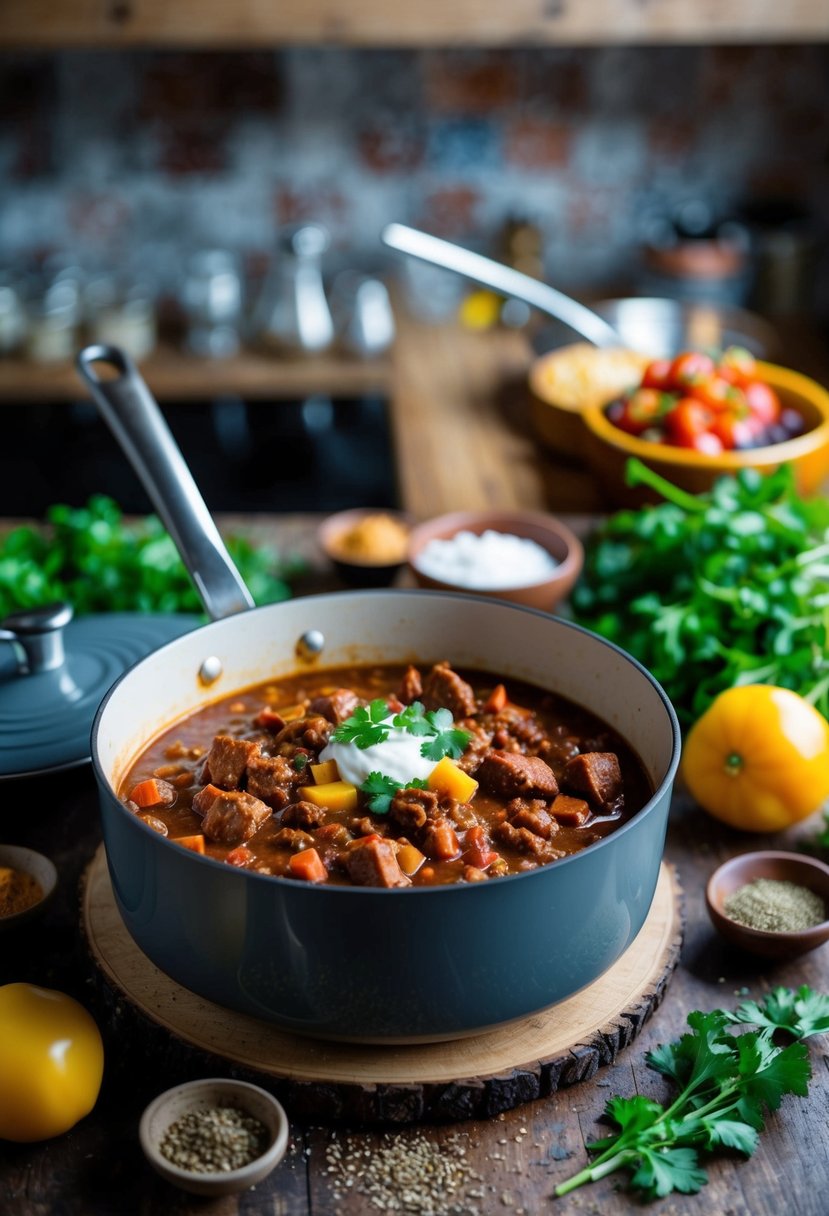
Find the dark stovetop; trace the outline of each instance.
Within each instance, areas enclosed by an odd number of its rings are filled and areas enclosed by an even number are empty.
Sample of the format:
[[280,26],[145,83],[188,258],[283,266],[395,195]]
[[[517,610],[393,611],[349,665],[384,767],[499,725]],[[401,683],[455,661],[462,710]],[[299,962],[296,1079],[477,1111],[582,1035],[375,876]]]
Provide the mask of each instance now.
[[[331,511],[354,506],[396,506],[397,491],[386,404],[381,396],[334,400],[322,394],[302,401],[246,401],[237,396],[224,395],[211,400],[164,403],[163,412],[210,509],[215,512],[249,512]],[[92,493],[109,494],[130,514],[150,511],[150,502],[112,436],[90,403],[82,401],[72,404],[4,406],[0,419],[0,515],[38,517],[53,502],[82,505]]]

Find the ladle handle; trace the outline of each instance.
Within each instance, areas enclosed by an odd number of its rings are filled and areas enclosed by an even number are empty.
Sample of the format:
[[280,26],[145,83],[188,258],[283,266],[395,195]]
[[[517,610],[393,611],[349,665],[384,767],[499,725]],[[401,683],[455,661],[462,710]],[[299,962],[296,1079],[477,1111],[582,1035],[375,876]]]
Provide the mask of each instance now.
[[384,228],[380,238],[388,247],[464,276],[503,295],[521,300],[567,325],[597,347],[617,347],[622,344],[619,334],[600,316],[584,305],[543,282],[496,261],[452,243],[399,223],[391,223]]
[[[131,359],[123,350],[115,346],[95,344],[84,348],[77,356],[76,365],[102,415],[140,479],[154,506],[171,535],[210,617],[216,620],[253,607],[253,600],[230,556],[184,459],[158,405]],[[97,363],[105,364],[117,373],[116,378],[102,379],[93,367]]]

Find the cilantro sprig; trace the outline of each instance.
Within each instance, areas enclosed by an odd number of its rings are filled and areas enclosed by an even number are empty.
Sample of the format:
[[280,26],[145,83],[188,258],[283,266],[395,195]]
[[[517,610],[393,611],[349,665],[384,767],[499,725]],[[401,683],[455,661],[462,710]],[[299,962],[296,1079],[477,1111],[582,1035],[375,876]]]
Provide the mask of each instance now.
[[[746,1001],[733,1014],[719,1010],[689,1013],[687,1020],[691,1032],[647,1054],[647,1064],[674,1083],[679,1093],[668,1106],[639,1094],[633,1098],[613,1097],[606,1103],[605,1114],[618,1130],[586,1147],[596,1155],[590,1165],[556,1188],[559,1197],[617,1171],[628,1171],[630,1187],[647,1199],[661,1198],[673,1192],[696,1193],[708,1180],[699,1160],[700,1153],[726,1148],[749,1156],[755,1151],[767,1112],[777,1110],[785,1093],[806,1096],[812,1071],[803,1039],[829,1030],[829,997],[802,987],[798,991],[777,987],[761,1002]],[[782,1047],[774,1041],[777,1032],[786,1032],[796,1040]],[[734,1035],[732,1025],[750,1023],[760,1028]]]
[[359,749],[366,749],[387,739],[392,727],[424,739],[419,752],[425,758],[438,761],[447,755],[456,760],[462,755],[470,739],[469,733],[455,726],[451,712],[446,707],[427,712],[421,702],[415,701],[389,719],[389,707],[383,699],[376,699],[366,707],[359,707],[333,731],[331,738],[337,742],[353,742]]
[[374,813],[382,815],[388,813],[393,798],[397,791],[404,788],[413,788],[424,789],[428,788],[426,781],[414,778],[406,782],[400,782],[374,770],[361,785],[360,790],[368,795],[368,809]]

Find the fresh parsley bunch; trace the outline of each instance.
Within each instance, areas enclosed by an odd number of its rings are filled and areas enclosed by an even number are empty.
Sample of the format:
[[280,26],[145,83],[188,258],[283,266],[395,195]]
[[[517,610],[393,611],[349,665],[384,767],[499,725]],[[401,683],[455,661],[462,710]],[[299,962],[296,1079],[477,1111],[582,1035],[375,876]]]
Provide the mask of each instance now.
[[[64,600],[72,604],[77,615],[111,611],[166,612],[203,612],[202,606],[173,541],[156,515],[126,525],[119,505],[107,496],[95,495],[81,508],[55,504],[46,513],[46,528],[18,527],[7,534],[0,544],[0,619],[17,610],[33,608]],[[257,604],[281,601],[291,596],[287,580],[301,570],[302,562],[281,557],[272,549],[253,545],[245,538],[229,538],[227,544],[230,553]]]
[[576,620],[629,650],[663,683],[685,725],[701,715],[719,692],[736,684],[767,683],[794,689],[829,717],[829,502],[820,497],[806,501],[797,494],[791,469],[785,466],[767,477],[749,469],[719,480],[708,494],[689,495],[633,459],[626,470],[629,484],[648,484],[667,500],[659,505],[614,513],[587,542],[584,574],[571,599]]
[[[700,1153],[726,1147],[749,1156],[755,1151],[767,1112],[777,1110],[785,1093],[807,1096],[811,1068],[803,1039],[829,1030],[829,996],[814,993],[805,985],[796,992],[778,986],[761,1002],[747,1001],[734,1012],[690,1012],[687,1021],[692,1032],[648,1054],[646,1063],[674,1083],[679,1093],[668,1106],[639,1094],[633,1098],[613,1097],[606,1103],[605,1115],[619,1130],[586,1147],[597,1155],[590,1165],[556,1188],[555,1196],[562,1196],[584,1184],[624,1169],[630,1174],[630,1187],[649,1200],[675,1192],[696,1193],[708,1180],[698,1161]],[[782,1030],[796,1039],[786,1047],[775,1044],[774,1034]],[[761,1028],[734,1035],[729,1027],[747,1022]]]

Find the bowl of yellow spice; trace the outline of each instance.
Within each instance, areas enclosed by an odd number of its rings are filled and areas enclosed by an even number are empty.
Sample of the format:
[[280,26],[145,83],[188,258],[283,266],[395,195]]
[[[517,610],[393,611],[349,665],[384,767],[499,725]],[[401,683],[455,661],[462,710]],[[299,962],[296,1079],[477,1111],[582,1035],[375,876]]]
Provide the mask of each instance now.
[[706,904],[713,926],[731,943],[751,953],[781,960],[794,958],[816,948],[829,940],[829,866],[814,857],[778,851],[766,850],[738,855],[722,865],[711,875],[706,888]]
[[406,562],[411,521],[403,512],[374,508],[356,508],[333,514],[325,519],[318,529],[319,544],[345,583],[357,587],[385,586],[390,584]]
[[57,872],[52,862],[42,854],[22,846],[0,845],[0,931],[19,926],[35,917],[45,908],[57,885]]

